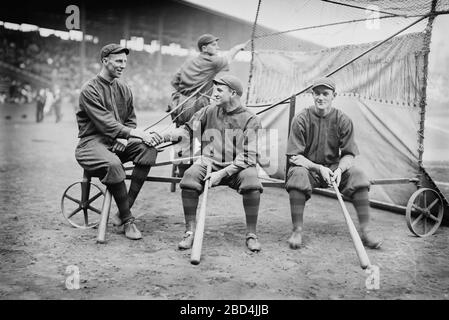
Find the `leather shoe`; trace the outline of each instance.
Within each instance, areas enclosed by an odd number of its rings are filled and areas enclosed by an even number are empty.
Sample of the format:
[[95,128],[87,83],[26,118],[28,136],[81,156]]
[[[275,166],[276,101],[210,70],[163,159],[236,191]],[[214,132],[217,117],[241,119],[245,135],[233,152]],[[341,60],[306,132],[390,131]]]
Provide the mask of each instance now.
[[184,235],[182,240],[179,242],[178,247],[179,249],[184,250],[189,249],[192,247],[194,238],[194,233],[191,231],[186,231]]
[[297,231],[294,231],[288,241],[290,249],[299,249],[302,244],[302,236],[300,231],[299,230],[295,230]]
[[125,235],[128,239],[135,240],[143,239],[142,238],[142,236],[140,232],[137,228],[133,220],[129,220],[131,221],[126,222],[124,227]]
[[379,237],[374,236],[372,233],[368,232],[363,232],[361,236],[362,243],[367,247],[371,249],[379,249],[381,246],[383,242],[383,239]]
[[261,246],[259,242],[258,241],[258,236],[253,233],[248,233],[246,236],[246,245],[250,251],[254,252],[258,252],[261,250]]

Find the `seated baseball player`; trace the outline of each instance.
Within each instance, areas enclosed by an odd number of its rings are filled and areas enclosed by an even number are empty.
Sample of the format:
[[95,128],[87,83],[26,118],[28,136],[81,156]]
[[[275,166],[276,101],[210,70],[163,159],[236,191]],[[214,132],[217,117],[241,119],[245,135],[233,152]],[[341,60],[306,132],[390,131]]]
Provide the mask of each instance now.
[[[181,250],[191,248],[193,242],[199,196],[204,190],[205,180],[209,178],[211,187],[219,185],[227,185],[236,190],[242,195],[247,227],[246,240],[246,246],[252,251],[260,251],[261,247],[256,234],[256,227],[259,208],[260,194],[263,190],[257,174],[256,164],[257,158],[256,133],[261,126],[260,119],[243,106],[240,99],[243,91],[242,85],[238,78],[230,75],[225,75],[214,79],[213,103],[194,114],[192,119],[164,136],[164,141],[177,140],[179,136],[189,139],[194,136],[202,138],[201,152],[202,156],[185,172],[180,184],[182,191],[182,199],[186,225],[186,231],[184,237],[178,246]],[[206,177],[208,163],[212,165],[212,173]]]
[[[126,67],[129,50],[116,44],[110,44],[103,47],[101,51],[101,58],[102,68],[98,75],[91,79],[82,87],[79,99],[79,107],[76,114],[79,130],[79,142],[76,148],[75,155],[77,161],[84,169],[99,177],[111,193],[117,205],[119,211],[117,216],[112,216],[115,225],[124,225],[125,237],[136,240],[142,237],[134,222],[134,218],[130,210],[145,180],[152,165],[156,161],[157,151],[153,146],[158,144],[162,141],[158,135],[148,133],[136,128],[136,118],[134,110],[132,92],[126,84],[118,80]],[[134,165],[129,192],[127,191],[125,181],[125,172],[122,162],[133,161]]]
[[314,101],[314,105],[301,111],[292,121],[290,134],[287,147],[287,155],[290,165],[286,179],[286,189],[289,194],[293,232],[288,241],[290,247],[295,250],[302,245],[303,217],[305,203],[311,196],[313,188],[318,187],[326,188],[335,182],[342,194],[350,198],[356,210],[359,222],[362,242],[369,248],[378,249],[381,245],[383,240],[373,235],[368,229],[370,217],[368,192],[370,187],[370,183],[366,175],[358,168],[353,165],[354,157],[360,153],[354,139],[354,130],[352,121],[346,114],[332,106],[332,102],[336,95],[336,84],[331,78],[322,78],[315,81],[311,88]]

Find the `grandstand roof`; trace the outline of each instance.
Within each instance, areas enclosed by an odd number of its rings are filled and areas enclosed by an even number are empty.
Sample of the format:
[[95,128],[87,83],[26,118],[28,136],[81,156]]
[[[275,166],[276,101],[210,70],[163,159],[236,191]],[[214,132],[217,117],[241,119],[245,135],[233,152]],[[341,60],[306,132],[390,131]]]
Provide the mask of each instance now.
[[[213,33],[221,38],[220,43],[221,47],[226,49],[236,44],[250,39],[253,23],[181,0],[128,0],[124,2],[73,0],[52,1],[46,0],[35,2],[25,0],[20,2],[20,6],[14,6],[9,2],[0,4],[0,20],[8,22],[33,24],[42,27],[60,30],[66,30],[65,21],[68,16],[64,11],[68,5],[75,4],[80,7],[81,15],[85,12],[86,22],[86,33],[100,37],[100,44],[134,36],[143,36],[146,42],[153,40],[162,40],[166,45],[173,42],[185,47],[192,47],[196,42],[197,37],[203,33]],[[278,36],[276,41],[270,43],[270,47],[265,49],[294,50],[308,51],[323,48],[319,45],[288,35]],[[267,33],[278,31],[267,28]]]

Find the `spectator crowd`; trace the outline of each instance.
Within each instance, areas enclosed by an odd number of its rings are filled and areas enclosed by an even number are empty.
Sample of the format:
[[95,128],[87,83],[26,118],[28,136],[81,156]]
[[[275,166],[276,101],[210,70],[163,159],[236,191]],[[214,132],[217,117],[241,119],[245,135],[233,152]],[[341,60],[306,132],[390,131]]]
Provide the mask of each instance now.
[[[59,87],[61,96],[67,97],[74,107],[77,103],[79,92],[83,82],[97,74],[101,67],[99,57],[100,45],[90,42],[86,42],[86,57],[83,70],[81,66],[80,49],[80,42],[62,39],[55,36],[41,37],[38,32],[24,32],[0,28],[0,62],[26,73],[46,79],[49,84],[48,89],[54,90],[54,86]],[[158,53],[151,54],[146,52],[131,51],[123,79],[131,87],[134,96],[136,109],[141,110],[165,110],[172,90],[169,82],[186,57],[164,56],[158,58]],[[25,103],[36,101],[39,89],[43,87],[29,81],[24,81],[19,77],[10,74],[4,75],[0,74],[0,102]]]

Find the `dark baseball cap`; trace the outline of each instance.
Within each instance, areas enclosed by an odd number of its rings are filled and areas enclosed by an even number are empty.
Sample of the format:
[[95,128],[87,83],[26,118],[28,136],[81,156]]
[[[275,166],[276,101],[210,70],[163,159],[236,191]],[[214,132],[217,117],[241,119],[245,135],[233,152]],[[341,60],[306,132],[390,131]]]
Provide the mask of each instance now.
[[312,85],[311,89],[313,90],[315,88],[319,86],[324,86],[334,91],[336,91],[336,85],[333,79],[324,77],[325,78],[320,78],[315,80]]
[[214,84],[220,84],[225,85],[232,89],[236,91],[237,95],[242,96],[243,91],[243,87],[241,82],[237,77],[230,75],[224,75],[219,77],[218,77],[213,80]]
[[203,45],[206,45],[214,41],[219,40],[219,38],[211,34],[202,34],[198,39],[198,40],[197,44],[200,51]]
[[111,54],[116,54],[124,52],[125,52],[127,56],[129,53],[129,49],[120,45],[113,43],[112,43],[104,46],[101,50],[101,59],[110,55]]

